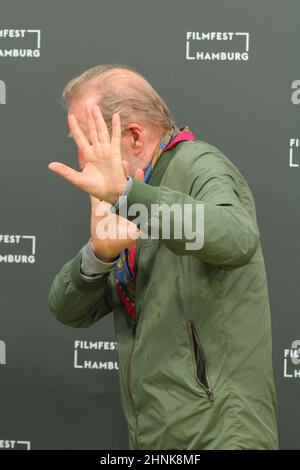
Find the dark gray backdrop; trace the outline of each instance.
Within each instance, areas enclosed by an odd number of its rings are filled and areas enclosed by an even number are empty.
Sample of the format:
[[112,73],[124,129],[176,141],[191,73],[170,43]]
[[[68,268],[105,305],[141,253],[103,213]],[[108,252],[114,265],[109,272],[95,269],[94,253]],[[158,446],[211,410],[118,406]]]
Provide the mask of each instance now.
[[[65,449],[127,449],[127,434],[119,400],[118,376],[115,367],[116,351],[103,349],[78,351],[79,360],[101,361],[107,369],[74,368],[74,341],[115,341],[112,320],[109,316],[89,329],[74,330],[58,323],[47,307],[47,293],[54,275],[67,260],[74,256],[89,236],[89,201],[87,196],[47,170],[48,161],[57,160],[76,166],[76,150],[73,142],[67,138],[66,114],[60,103],[61,92],[66,82],[89,67],[102,63],[124,63],[138,68],[166,100],[179,126],[188,125],[198,137],[221,148],[241,170],[252,188],[256,201],[268,275],[273,323],[274,370],[278,396],[281,448],[299,448],[299,365],[289,357],[292,342],[299,339],[299,200],[300,148],[293,147],[292,167],[290,160],[290,139],[299,138],[299,81],[300,0],[184,0],[85,0],[17,0],[2,0],[0,34],[0,136],[1,150],[0,193],[1,235],[36,236],[35,262],[19,262],[18,254],[30,255],[32,238],[0,237],[0,269],[1,283],[0,318],[0,448]],[[186,36],[186,32],[249,32],[249,59],[245,61],[215,60],[187,60],[186,55]],[[192,51],[243,51],[246,36],[235,36],[234,41],[194,41],[189,44]],[[5,57],[4,50],[36,48],[37,34],[28,31],[41,30],[40,57]],[[2,30],[25,30],[24,37],[6,37]]]

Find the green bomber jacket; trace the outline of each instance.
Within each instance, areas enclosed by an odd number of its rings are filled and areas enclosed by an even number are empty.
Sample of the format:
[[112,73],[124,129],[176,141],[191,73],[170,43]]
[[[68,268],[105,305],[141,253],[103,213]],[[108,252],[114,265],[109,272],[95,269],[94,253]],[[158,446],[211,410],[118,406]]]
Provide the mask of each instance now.
[[204,244],[199,248],[187,248],[187,238],[183,231],[180,239],[171,227],[168,239],[162,236],[162,219],[158,219],[158,238],[141,238],[137,240],[135,254],[136,284],[136,320],[131,321],[116,292],[113,270],[91,283],[80,275],[81,251],[63,266],[54,279],[49,290],[49,307],[60,322],[75,328],[87,327],[109,314],[113,315],[117,342],[121,400],[128,429],[130,449],[274,449],[278,448],[277,427],[277,404],[273,378],[271,324],[266,273],[253,197],[247,182],[233,163],[216,147],[199,140],[179,143],[160,158],[148,184],[135,180],[127,197],[128,210],[138,203],[149,209],[154,204],[171,208],[172,204],[187,205],[194,215],[200,203],[204,209]]

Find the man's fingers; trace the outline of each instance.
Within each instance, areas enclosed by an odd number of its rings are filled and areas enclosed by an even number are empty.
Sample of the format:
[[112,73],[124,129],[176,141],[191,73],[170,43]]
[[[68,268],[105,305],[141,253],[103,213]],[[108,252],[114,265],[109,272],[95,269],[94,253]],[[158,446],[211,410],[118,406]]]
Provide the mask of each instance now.
[[136,179],[140,181],[144,181],[144,171],[141,169],[137,169],[137,170],[135,174],[135,179]]
[[109,216],[111,213],[111,204],[110,204],[103,200],[101,200],[94,196],[90,195],[89,195],[91,203],[92,218],[97,217],[101,218]]
[[90,105],[86,105],[85,108],[85,112],[88,125],[89,133],[91,140],[92,144],[95,145],[99,142],[98,138],[98,134],[96,125],[92,112],[92,108]]
[[[101,200],[96,197],[89,194],[90,199],[92,208],[97,216],[102,215],[102,211],[103,209],[105,213],[111,213],[111,204],[103,200]],[[98,210],[99,206],[100,208],[98,212]]]
[[89,196],[92,208],[96,208],[101,201],[99,200],[101,199],[95,198],[97,197],[90,195],[92,194],[88,194]]
[[71,168],[66,165],[59,162],[51,162],[48,166],[48,168],[52,171],[65,179],[77,187],[83,189],[82,187],[81,180],[82,175],[81,172],[79,172]]
[[120,151],[121,145],[121,122],[119,113],[114,113],[112,119],[112,136],[111,140],[112,150],[113,155],[117,155],[122,153]]
[[78,147],[81,151],[83,151],[90,147],[90,145],[84,134],[80,128],[77,121],[75,116],[72,114],[68,114],[68,122],[70,130],[71,133]]
[[79,148],[78,151],[78,161],[80,169],[83,170],[86,164],[86,161],[84,157],[83,153]]
[[98,139],[99,142],[103,144],[110,143],[110,136],[104,119],[100,109],[98,105],[94,105],[92,108],[92,112],[94,119],[95,125],[97,129]]
[[111,212],[111,204],[105,201],[99,201],[99,203],[96,207],[96,213],[95,211],[96,216],[100,217],[109,216],[115,215]]
[[134,240],[138,239],[141,235],[141,231],[138,228],[134,223],[130,223],[128,226],[127,231],[128,237],[133,240]]
[[124,160],[122,162],[124,172],[126,177],[128,178],[129,174],[129,165],[128,161]]

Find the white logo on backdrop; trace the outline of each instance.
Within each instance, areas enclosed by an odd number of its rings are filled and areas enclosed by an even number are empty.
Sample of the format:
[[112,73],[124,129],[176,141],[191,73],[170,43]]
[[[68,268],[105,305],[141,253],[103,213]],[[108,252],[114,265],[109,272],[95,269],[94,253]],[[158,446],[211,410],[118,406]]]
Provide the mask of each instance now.
[[[36,236],[30,235],[22,235],[0,234],[0,263],[27,263],[31,264],[35,262],[36,246]],[[23,253],[4,253],[2,250],[10,251],[14,249],[14,247]]]
[[295,80],[294,82],[293,80],[291,87],[293,91],[292,90],[291,98],[291,102],[295,105],[296,105],[300,104],[300,80]]
[[[103,360],[106,359],[102,353],[107,352],[112,352],[117,350],[117,343],[112,341],[96,341],[96,342],[81,340],[74,340],[74,369],[83,369],[106,370],[118,370],[118,363],[111,356],[109,360]],[[101,360],[98,358],[95,359],[93,351],[101,351]]]
[[[299,153],[300,145],[300,139],[298,138],[291,138],[290,140],[289,151],[289,166],[293,168],[298,168],[300,164],[300,151]],[[294,80],[291,85],[291,89],[293,90],[291,96],[291,100],[292,104],[297,105],[300,103],[300,80]]]
[[[249,58],[249,54],[250,32],[186,32],[186,60],[215,61],[247,61]],[[219,50],[221,45],[222,50]]]
[[0,365],[5,365],[6,363],[6,345],[4,341],[2,340],[0,340]]
[[5,450],[30,450],[31,448],[31,443],[30,441],[14,440],[0,439],[0,449]]
[[2,80],[0,80],[0,104],[6,104],[6,85],[4,81]]
[[300,163],[300,139],[298,138],[292,138],[291,140],[290,138],[289,157],[289,166],[292,167],[299,167]]
[[291,345],[291,349],[285,349],[284,352],[284,377],[289,378],[300,378],[300,340],[294,340]]
[[0,58],[36,58],[40,57],[41,37],[41,30],[29,29],[0,29]]

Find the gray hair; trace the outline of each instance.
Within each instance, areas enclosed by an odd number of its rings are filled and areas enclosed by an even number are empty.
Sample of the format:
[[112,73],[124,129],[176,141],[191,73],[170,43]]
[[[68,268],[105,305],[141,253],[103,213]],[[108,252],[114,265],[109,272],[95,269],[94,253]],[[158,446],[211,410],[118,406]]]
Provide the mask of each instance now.
[[[120,112],[123,133],[129,123],[135,121],[142,123],[150,123],[158,129],[165,131],[176,124],[165,102],[154,89],[150,84],[138,71],[131,67],[125,65],[111,64],[105,64],[93,67],[72,79],[65,87],[63,91],[63,99],[67,110],[74,98],[84,94],[89,86],[94,90],[99,90],[99,99],[98,103],[109,131],[111,131],[111,121],[113,113]],[[141,79],[137,80],[128,80],[125,84],[112,79],[115,69],[123,69],[134,73]]]

